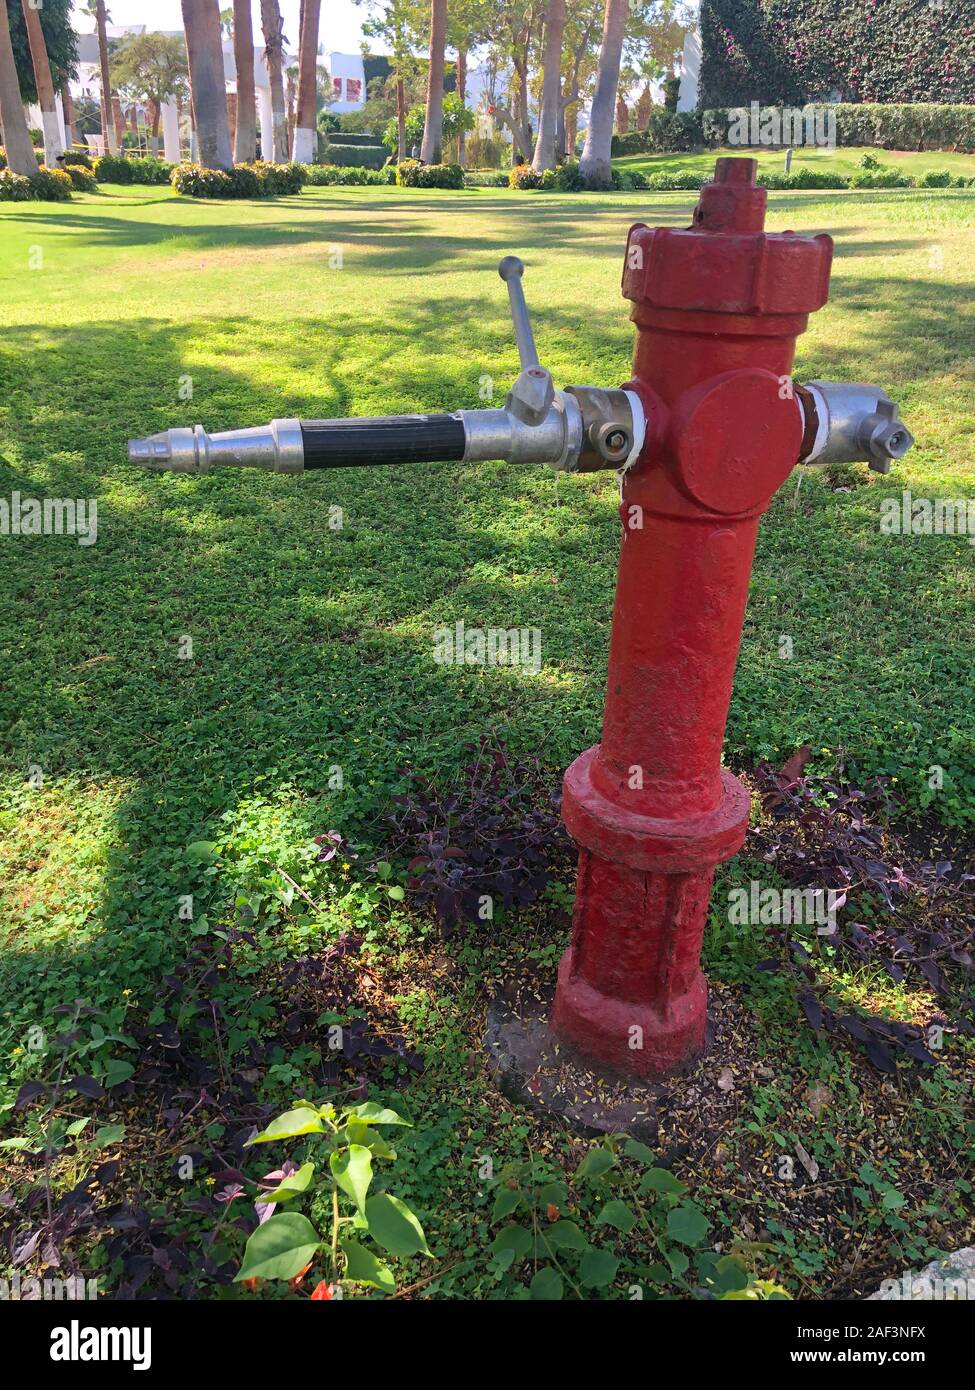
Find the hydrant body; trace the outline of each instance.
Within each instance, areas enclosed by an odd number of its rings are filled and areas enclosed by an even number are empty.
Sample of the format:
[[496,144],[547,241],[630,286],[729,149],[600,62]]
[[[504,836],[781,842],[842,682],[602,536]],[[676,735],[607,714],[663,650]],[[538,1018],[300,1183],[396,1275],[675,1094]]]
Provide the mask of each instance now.
[[633,227],[622,282],[637,330],[633,377],[627,385],[643,402],[648,431],[639,460],[622,476],[622,545],[612,629],[602,741],[571,764],[564,782],[563,817],[580,850],[572,940],[561,964],[551,1024],[557,1035],[589,1058],[637,1078],[663,1075],[693,1060],[704,1047],[708,994],[699,959],[715,865],[740,849],[751,805],[748,791],[720,763],[759,519],[801,455],[805,420],[790,379],[795,343],[811,312],[826,303],[832,239],[763,232],[766,192],[754,185],[754,160],[719,160],[715,184],[704,187],[691,229]]

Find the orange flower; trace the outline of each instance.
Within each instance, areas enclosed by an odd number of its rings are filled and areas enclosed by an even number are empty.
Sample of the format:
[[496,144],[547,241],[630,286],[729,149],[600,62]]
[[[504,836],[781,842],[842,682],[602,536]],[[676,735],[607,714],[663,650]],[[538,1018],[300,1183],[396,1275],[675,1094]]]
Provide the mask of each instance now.
[[334,1298],[334,1286],[325,1280],[321,1280],[316,1286],[310,1296],[311,1300],[330,1300]]

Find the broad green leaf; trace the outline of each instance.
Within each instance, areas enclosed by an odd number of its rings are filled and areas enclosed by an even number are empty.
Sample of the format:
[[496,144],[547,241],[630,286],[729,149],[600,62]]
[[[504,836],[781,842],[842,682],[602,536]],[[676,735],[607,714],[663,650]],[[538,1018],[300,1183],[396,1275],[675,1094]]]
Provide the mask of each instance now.
[[336,1141],[340,1143],[360,1145],[370,1149],[374,1157],[396,1160],[396,1151],[380,1133],[373,1126],[353,1121],[336,1132]]
[[187,863],[211,863],[217,856],[217,842],[199,841],[187,846],[185,852]]
[[730,1256],[724,1256],[717,1263],[714,1277],[715,1287],[719,1294],[725,1296],[730,1293],[745,1290],[748,1286],[749,1280],[748,1271],[740,1260]]
[[520,1189],[502,1186],[497,1191],[492,1212],[492,1224],[511,1214],[523,1201],[523,1195]]
[[324,1125],[316,1111],[307,1107],[301,1107],[282,1114],[269,1124],[264,1130],[249,1141],[247,1146],[259,1143],[272,1142],[311,1133],[324,1133]]
[[387,1193],[379,1193],[366,1201],[366,1215],[369,1233],[384,1250],[397,1257],[406,1257],[416,1253],[430,1254],[422,1228],[415,1215],[403,1201]]
[[388,1266],[377,1258],[372,1252],[351,1237],[339,1241],[347,1262],[344,1277],[350,1281],[370,1285],[390,1294],[395,1292],[396,1287],[395,1280]]
[[616,1275],[620,1261],[610,1251],[603,1249],[589,1249],[580,1261],[580,1281],[583,1286],[589,1288],[604,1288],[612,1282]]
[[709,1228],[709,1223],[699,1208],[692,1204],[685,1203],[668,1212],[667,1221],[668,1232],[671,1238],[687,1245],[697,1245],[706,1235]]
[[660,1168],[651,1168],[642,1178],[639,1185],[641,1192],[653,1191],[678,1195],[683,1194],[686,1190],[685,1185],[677,1179],[668,1170]]
[[895,1189],[889,1188],[884,1194],[882,1201],[883,1208],[887,1210],[894,1210],[898,1209],[906,1204],[906,1198]]
[[314,1163],[306,1162],[294,1173],[283,1179],[277,1188],[267,1192],[259,1199],[262,1204],[279,1203],[300,1195],[307,1191],[314,1173]]
[[118,1123],[101,1126],[97,1129],[93,1137],[93,1143],[99,1149],[108,1147],[118,1144],[125,1138],[125,1125]]
[[372,1154],[368,1147],[352,1144],[346,1149],[333,1152],[330,1156],[329,1163],[332,1174],[340,1189],[355,1201],[357,1208],[361,1214],[365,1215],[366,1195],[372,1179]]
[[687,1272],[690,1263],[689,1258],[685,1252],[677,1248],[675,1248],[667,1252],[666,1257],[671,1270],[675,1277],[681,1278]]
[[624,1202],[615,1199],[606,1203],[596,1219],[596,1225],[608,1225],[613,1227],[624,1234],[628,1233],[636,1223],[636,1216],[630,1207]]
[[536,1272],[529,1286],[529,1292],[532,1300],[541,1301],[557,1301],[562,1299],[563,1293],[563,1281],[559,1273],[552,1266],[543,1266]]
[[585,1156],[576,1171],[576,1177],[580,1179],[597,1179],[615,1165],[615,1157],[609,1150],[601,1147],[592,1148]]
[[547,1184],[538,1192],[537,1205],[544,1210],[551,1204],[563,1210],[568,1204],[568,1188],[564,1182],[559,1181]]
[[656,1154],[646,1145],[630,1137],[623,1146],[623,1155],[653,1165],[656,1160]]
[[405,898],[405,889],[399,885],[393,885],[386,890],[389,898],[395,901],[403,901]]
[[115,1058],[107,1058],[104,1063],[105,1071],[103,1083],[106,1088],[111,1088],[129,1079],[134,1073],[135,1068],[131,1063],[123,1059]]
[[497,1235],[492,1243],[491,1250],[493,1254],[498,1255],[505,1251],[510,1251],[514,1258],[522,1258],[527,1254],[531,1246],[531,1234],[528,1229],[513,1223],[503,1228]]
[[385,1124],[412,1127],[412,1122],[402,1117],[398,1113],[375,1102],[365,1102],[345,1112],[346,1123],[356,1120],[364,1124]]
[[545,1239],[557,1250],[562,1249],[579,1251],[586,1250],[588,1246],[585,1236],[577,1224],[569,1220],[560,1220],[547,1227],[542,1227],[541,1231]]
[[274,1214],[253,1232],[247,1242],[241,1267],[235,1278],[235,1283],[250,1278],[259,1278],[289,1280],[301,1273],[314,1257],[320,1245],[319,1237],[309,1220],[299,1213]]
[[82,1131],[89,1122],[91,1117],[82,1117],[68,1125],[65,1130],[66,1135],[74,1137]]

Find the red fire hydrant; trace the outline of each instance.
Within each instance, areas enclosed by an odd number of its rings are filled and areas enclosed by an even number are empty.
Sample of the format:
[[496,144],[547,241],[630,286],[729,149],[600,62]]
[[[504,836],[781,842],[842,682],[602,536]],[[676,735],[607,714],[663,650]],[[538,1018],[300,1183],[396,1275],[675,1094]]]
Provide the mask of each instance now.
[[[522,368],[502,408],[461,410],[439,415],[320,420],[274,419],[269,425],[210,434],[199,424],[129,441],[129,458],[152,468],[203,474],[222,467],[256,466],[280,472],[436,460],[545,462],[564,472],[622,469],[622,549],[612,630],[602,742],[577,759],[565,775],[563,816],[580,852],[572,942],[561,964],[551,1023],[555,1036],[597,1063],[634,1078],[658,1077],[691,1061],[703,1048],[708,999],[699,956],[714,868],[741,847],[749,817],[749,794],[720,761],[759,518],[797,462],[863,461],[884,473],[914,442],[888,396],[874,386],[791,381],[794,347],[810,313],[827,302],[832,239],[763,231],[767,192],[757,186],[754,159],[719,159],[688,229],[633,227],[628,242],[622,287],[638,329],[633,378],[620,390],[581,385],[558,390],[539,361],[515,257],[502,259]],[[499,1069],[537,1096],[536,1075],[551,1052],[552,1035],[532,1012],[516,1012],[494,1030]],[[558,1080],[549,1088],[555,1106],[565,1100]],[[615,1125],[613,1114],[593,1123]]]
[[624,475],[620,511],[623,534],[601,742],[573,762],[564,779],[563,820],[580,849],[572,942],[561,963],[551,1025],[560,1037],[613,1069],[641,1077],[662,1075],[693,1059],[704,1046],[708,992],[699,959],[714,868],[741,847],[749,817],[750,793],[720,762],[759,519],[801,455],[806,415],[797,405],[791,374],[796,337],[806,328],[808,314],[826,303],[832,251],[831,237],[764,233],[765,190],[755,186],[754,160],[719,159],[714,183],[703,188],[691,229],[632,227],[622,285],[638,329],[631,388],[641,396],[649,428],[641,457]]

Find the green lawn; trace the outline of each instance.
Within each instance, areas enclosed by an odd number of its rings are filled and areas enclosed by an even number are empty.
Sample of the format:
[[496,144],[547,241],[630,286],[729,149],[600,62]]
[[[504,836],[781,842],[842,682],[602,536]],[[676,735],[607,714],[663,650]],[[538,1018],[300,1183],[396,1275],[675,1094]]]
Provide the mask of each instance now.
[[[473,1064],[484,984],[531,958],[548,970],[565,940],[559,890],[547,916],[513,914],[499,931],[438,944],[423,916],[360,886],[386,843],[381,818],[412,766],[448,786],[484,733],[540,760],[554,786],[565,763],[598,737],[618,539],[616,480],[498,464],[313,473],[298,480],[246,471],[199,479],[146,474],[126,464],[126,438],[197,421],[213,431],[271,419],[441,410],[483,404],[486,377],[499,403],[518,366],[497,260],[521,254],[541,357],[560,383],[618,383],[627,377],[634,333],[618,285],[629,223],[687,224],[694,195],[528,196],[495,189],[433,195],[393,189],[320,189],[264,204],[188,203],[166,189],[109,187],[68,204],[0,208],[0,496],[98,497],[98,542],[1,537],[2,749],[0,1101],[9,1113],[18,1087],[44,1065],[24,1038],[59,1026],[54,1007],[84,997],[123,1038],[158,1005],[162,976],[244,906],[260,928],[262,948],[232,990],[231,1053],[271,1025],[253,974],[355,928],[374,943],[383,1009],[427,1057],[427,1072],[405,1092],[418,1123],[409,1185],[445,1271],[431,1293],[497,1296],[470,1249],[487,1243],[490,1201],[476,1175],[483,1147],[510,1158],[537,1142],[525,1117],[506,1108]],[[975,497],[975,325],[972,307],[974,191],[770,195],[770,228],[831,232],[837,243],[831,301],[800,340],[796,376],[876,381],[894,396],[919,443],[890,476],[805,471],[784,485],[763,524],[725,753],[738,768],[812,744],[815,770],[890,775],[908,810],[955,828],[975,821],[974,623],[975,551],[965,538],[881,536],[880,501],[901,495]],[[779,1016],[757,1030],[756,1053],[787,1059],[781,1094],[733,1122],[772,1123],[817,1075],[848,1096],[843,1124],[860,1126],[857,1060],[801,1033],[793,1003],[771,994]],[[431,632],[456,623],[541,629],[542,672],[437,666]],[[777,1205],[774,1270],[794,1292],[825,1292],[842,1277],[786,1203]],[[760,1204],[726,1207],[720,1172],[683,1175],[717,1226],[762,1225]],[[713,978],[749,995],[741,964],[768,953],[760,940],[712,943]],[[299,1088],[309,1058],[279,1046],[260,1085],[275,1104]],[[897,1150],[932,1143],[932,1095],[905,1101]],[[138,1154],[169,1152],[132,1113],[137,1182],[157,1194],[168,1180]],[[311,839],[333,829],[352,839],[363,857],[314,864]],[[885,1136],[832,1139],[843,1173]],[[282,868],[321,905],[311,912],[284,896]],[[184,894],[196,899],[195,932],[177,914]],[[120,1271],[101,1255],[93,1263],[111,1288]],[[944,790],[928,789],[930,765],[944,767]],[[781,636],[793,638],[793,660],[779,658]],[[961,1217],[941,1217],[961,1245]],[[3,1133],[25,1132],[11,1111]],[[848,988],[883,990],[872,976]],[[909,1159],[891,1158],[891,1182]]]
[[[809,147],[794,149],[791,167],[793,173],[803,167],[849,175],[857,171],[861,157],[868,153],[878,159],[882,165],[916,177],[930,170],[949,169],[953,175],[975,176],[975,154],[969,154],[935,151],[895,151],[872,147],[845,146],[833,149]],[[715,151],[681,154],[641,154],[623,157],[614,161],[620,168],[637,169],[647,174],[655,172],[690,172],[708,175],[713,169],[714,158],[723,154],[737,157],[748,156],[758,159],[760,172],[780,172],[784,170],[785,152],[781,150],[730,148]]]

